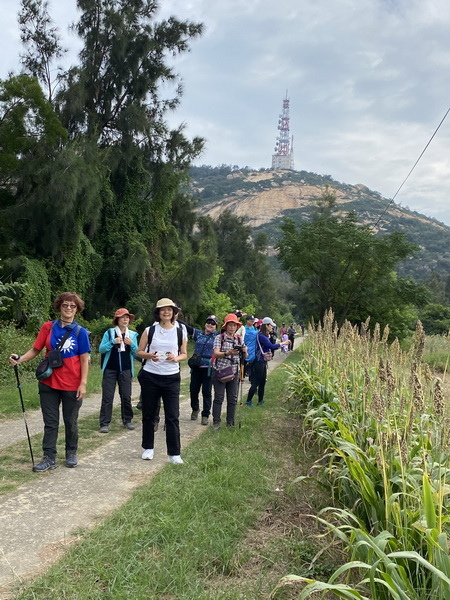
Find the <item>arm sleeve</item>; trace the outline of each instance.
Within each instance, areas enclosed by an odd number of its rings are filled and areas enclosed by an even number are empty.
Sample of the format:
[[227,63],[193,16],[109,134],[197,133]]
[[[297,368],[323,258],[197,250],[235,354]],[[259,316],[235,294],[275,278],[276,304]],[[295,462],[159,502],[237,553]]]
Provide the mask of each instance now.
[[187,333],[189,336],[193,336],[195,331],[196,331],[193,327],[189,325],[185,322],[178,319],[177,318],[177,322],[186,329]]
[[115,342],[113,338],[110,333],[110,329],[108,329],[104,334],[102,338],[102,340],[99,347],[99,353],[105,353],[112,349],[113,345],[114,347]]
[[[267,337],[261,333],[260,333],[258,337],[258,339],[260,343],[263,350],[263,352],[269,350],[275,350],[280,348],[280,344],[276,343],[276,344],[271,343],[268,337]],[[259,349],[258,344],[257,342],[257,349]]]
[[52,322],[47,322],[42,325],[42,326],[34,343],[33,346],[36,349],[40,352],[46,345],[46,343],[48,336],[50,330],[52,326]]

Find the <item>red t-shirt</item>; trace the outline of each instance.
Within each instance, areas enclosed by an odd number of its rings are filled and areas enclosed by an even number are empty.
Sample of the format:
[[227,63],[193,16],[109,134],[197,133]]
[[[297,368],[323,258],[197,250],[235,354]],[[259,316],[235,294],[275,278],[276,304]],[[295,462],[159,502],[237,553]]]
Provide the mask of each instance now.
[[[80,355],[90,352],[90,346],[88,332],[81,326],[77,337],[76,333],[78,326],[76,325],[65,341],[61,350],[63,361],[62,367],[55,368],[49,377],[40,382],[54,389],[69,391],[77,391],[81,382],[81,364]],[[40,351],[45,347],[47,351],[55,348],[62,336],[66,333],[67,329],[60,326],[59,321],[54,322],[50,321],[43,324],[34,343],[33,347]]]

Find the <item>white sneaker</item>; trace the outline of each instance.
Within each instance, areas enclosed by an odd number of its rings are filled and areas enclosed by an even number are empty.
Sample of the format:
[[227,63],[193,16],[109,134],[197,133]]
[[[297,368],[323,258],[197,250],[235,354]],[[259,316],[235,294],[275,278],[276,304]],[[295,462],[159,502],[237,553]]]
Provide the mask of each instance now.
[[175,464],[183,464],[184,462],[181,457],[180,455],[174,455],[168,457],[168,462]]
[[145,449],[142,455],[142,459],[145,460],[150,460],[154,458],[154,449]]

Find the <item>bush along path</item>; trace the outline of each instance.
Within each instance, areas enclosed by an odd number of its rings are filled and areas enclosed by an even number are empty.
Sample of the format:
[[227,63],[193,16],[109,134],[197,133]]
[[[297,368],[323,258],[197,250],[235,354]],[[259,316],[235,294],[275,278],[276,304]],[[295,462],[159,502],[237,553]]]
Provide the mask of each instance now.
[[[65,469],[62,463],[56,470],[40,474],[32,474],[32,479],[13,492],[0,498],[0,598],[9,598],[26,584],[26,579],[49,568],[58,559],[91,528],[109,515],[131,497],[136,488],[145,485],[139,493],[142,502],[147,495],[152,496],[149,480],[164,467],[164,476],[158,485],[163,485],[165,474],[178,469],[188,485],[193,472],[198,476],[203,470],[214,469],[214,458],[202,457],[202,465],[198,464],[198,450],[189,455],[189,444],[204,432],[207,438],[216,435],[224,437],[234,433],[238,435],[241,427],[232,432],[225,432],[225,428],[215,432],[190,419],[191,410],[188,394],[180,402],[180,421],[182,444],[182,454],[187,463],[182,466],[168,465],[163,427],[157,432],[155,443],[155,458],[151,461],[142,461],[141,456],[141,433],[140,418],[136,419],[136,429],[132,431],[124,430],[112,436],[93,433],[100,441],[100,446],[89,452],[79,454],[79,466],[75,469]],[[17,440],[8,439],[10,445],[5,450],[14,448],[13,442],[23,438],[25,430],[23,420],[10,421],[10,434],[13,429],[17,431]],[[265,407],[257,409],[238,407],[237,424],[243,425],[252,412],[261,412]],[[85,415],[89,412],[99,414],[100,396],[85,401]],[[70,597],[61,593],[49,594],[48,589],[43,596],[35,596],[34,590],[29,597],[55,598]],[[277,351],[274,362],[269,363],[270,371],[278,366],[285,356]],[[31,413],[27,416],[29,423],[38,422],[38,416]],[[221,487],[226,488],[226,482],[217,482],[217,492],[221,494]],[[73,598],[95,598],[89,594],[85,596],[74,593]],[[4,431],[8,431],[8,422],[0,424]],[[185,369],[183,373],[184,379],[190,373]],[[248,384],[244,384],[244,401]],[[98,428],[96,417],[92,426]],[[176,504],[176,494],[170,497]],[[137,598],[142,596],[123,596]]]

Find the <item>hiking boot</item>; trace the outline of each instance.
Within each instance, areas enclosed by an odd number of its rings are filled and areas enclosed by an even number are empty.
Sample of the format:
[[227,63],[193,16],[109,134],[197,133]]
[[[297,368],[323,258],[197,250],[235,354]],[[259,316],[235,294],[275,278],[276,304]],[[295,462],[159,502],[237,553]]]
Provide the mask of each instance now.
[[129,430],[134,430],[135,428],[134,424],[130,422],[126,422],[122,424],[125,425],[123,426]]
[[181,457],[180,455],[175,455],[171,456],[168,456],[168,462],[174,464],[183,464],[184,462]]
[[212,428],[216,430],[218,430],[220,427],[220,421],[214,421],[212,425]]
[[248,401],[244,404],[249,407],[253,406],[252,401]]
[[66,454],[66,467],[71,468],[72,468],[76,467],[78,463],[77,458],[75,452],[69,452],[67,453]]
[[109,432],[109,428],[108,425],[104,425],[100,427],[99,432],[102,433],[107,433]]
[[207,426],[208,424],[208,417],[202,416],[201,421],[201,425]]
[[55,469],[57,467],[55,459],[53,459],[47,456],[44,456],[41,462],[34,466],[32,470],[35,472],[42,472]]
[[257,405],[260,406],[264,404],[264,401],[258,401]]
[[200,410],[193,410],[191,414],[191,420],[194,421],[198,419],[199,411]]
[[145,460],[152,460],[154,457],[154,449],[145,449],[142,455],[142,459]]

